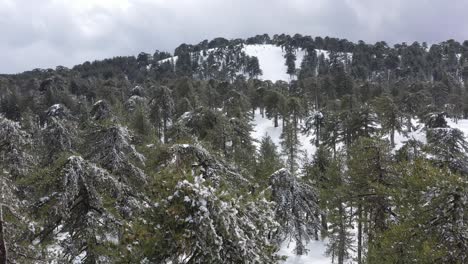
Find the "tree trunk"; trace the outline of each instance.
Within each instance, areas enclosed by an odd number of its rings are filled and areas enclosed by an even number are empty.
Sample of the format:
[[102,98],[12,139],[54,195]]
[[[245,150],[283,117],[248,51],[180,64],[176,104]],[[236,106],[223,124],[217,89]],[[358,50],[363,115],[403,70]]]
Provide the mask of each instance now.
[[396,147],[395,146],[395,139],[394,141],[395,135],[395,131],[393,127],[391,130],[390,136],[390,140],[392,148]]
[[274,121],[274,127],[277,128],[278,126],[278,114],[275,114]]
[[0,264],[6,264],[7,262],[7,249],[4,237],[4,228],[3,223],[4,225],[3,216],[3,205],[0,204]]
[[357,209],[358,211],[358,229],[357,240],[358,238],[357,245],[357,263],[360,264],[362,263],[362,206],[360,205],[359,204]]
[[327,218],[326,214],[322,213],[321,216],[321,223],[323,232],[325,232],[325,234],[328,230]]
[[[318,124],[316,124],[315,135],[315,145],[318,149],[320,142],[320,125]],[[316,122],[318,122],[317,120]]]
[[163,121],[163,133],[162,140],[163,138],[163,143],[166,143],[166,139],[167,125],[167,121],[165,118]]
[[340,231],[339,232],[339,237],[338,256],[338,264],[343,264],[344,262],[345,250],[346,235],[345,214],[342,203],[340,201],[339,208],[340,220],[339,227]]

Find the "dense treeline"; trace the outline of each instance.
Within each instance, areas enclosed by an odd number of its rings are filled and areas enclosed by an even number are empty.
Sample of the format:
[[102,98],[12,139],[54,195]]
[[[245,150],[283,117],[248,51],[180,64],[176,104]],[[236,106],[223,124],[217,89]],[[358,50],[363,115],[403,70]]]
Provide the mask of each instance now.
[[[307,240],[328,238],[328,255],[339,264],[352,258],[359,263],[466,263],[468,250],[467,205],[468,145],[462,131],[449,127],[446,119],[468,118],[467,68],[468,42],[461,43],[451,40],[429,47],[425,44],[400,44],[390,47],[384,42],[373,44],[353,43],[346,40],[283,34],[274,36],[260,35],[244,40],[219,38],[194,45],[181,44],[172,54],[156,51],[153,55],[142,53],[136,57],[120,57],[78,65],[70,69],[58,67],[54,70],[35,70],[21,74],[0,76],[0,150],[1,156],[0,263],[66,263],[75,261],[87,263],[277,263],[281,257],[276,254],[283,241],[294,240],[296,254],[305,254]],[[286,70],[291,77],[291,82],[262,80],[258,58],[246,55],[241,45],[269,44],[283,47]],[[267,135],[258,142],[251,137],[255,113],[269,118],[274,126],[282,129],[280,147]],[[409,139],[405,142],[396,142],[396,136],[414,132],[425,133],[425,140]],[[316,149],[314,153],[304,153],[300,134],[309,135]],[[296,61],[299,50],[306,52],[303,61]]]

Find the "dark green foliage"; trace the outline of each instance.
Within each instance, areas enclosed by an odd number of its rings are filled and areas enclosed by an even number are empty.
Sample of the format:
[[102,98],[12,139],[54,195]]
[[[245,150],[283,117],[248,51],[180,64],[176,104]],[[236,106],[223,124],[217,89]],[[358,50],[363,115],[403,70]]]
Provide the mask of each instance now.
[[265,186],[267,183],[270,175],[271,175],[282,167],[282,162],[280,156],[278,152],[277,147],[268,135],[265,135],[262,139],[260,143],[260,147],[258,153],[256,169],[255,173],[256,177],[260,184]]

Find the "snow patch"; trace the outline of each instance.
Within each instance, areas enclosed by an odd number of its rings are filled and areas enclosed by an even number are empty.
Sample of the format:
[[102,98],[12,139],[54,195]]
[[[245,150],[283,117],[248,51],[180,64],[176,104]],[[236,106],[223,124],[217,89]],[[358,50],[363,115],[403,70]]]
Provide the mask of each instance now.
[[287,241],[282,244],[278,254],[282,255],[287,257],[286,261],[282,262],[284,264],[328,264],[332,263],[331,258],[325,255],[327,240],[321,241],[314,241],[309,242],[306,247],[308,251],[306,255],[297,255],[294,253],[295,243],[294,241]]

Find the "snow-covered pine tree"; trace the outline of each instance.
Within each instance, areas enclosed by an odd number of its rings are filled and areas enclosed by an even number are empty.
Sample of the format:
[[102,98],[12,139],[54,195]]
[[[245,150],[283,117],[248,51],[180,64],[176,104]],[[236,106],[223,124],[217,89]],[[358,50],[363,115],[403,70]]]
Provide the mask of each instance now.
[[317,148],[320,144],[320,139],[322,134],[321,131],[324,121],[324,117],[323,113],[319,111],[313,110],[311,114],[305,119],[305,126],[303,129],[303,133],[305,133],[308,135],[313,134],[314,136],[312,144],[313,142]]
[[69,120],[70,116],[69,110],[64,106],[60,104],[55,104],[46,111],[46,118],[42,132],[44,145],[47,149],[45,160],[46,164],[49,164],[63,152],[71,152],[74,147],[74,141],[76,140],[77,128],[78,128],[76,124],[73,120]]
[[174,237],[168,232],[165,241],[172,241],[166,248],[167,252],[157,252],[166,256],[156,256],[156,260],[169,261],[176,263],[244,263],[248,261],[254,263],[276,263],[279,259],[275,252],[275,245],[269,238],[269,234],[278,228],[271,203],[263,199],[249,202],[242,197],[233,200],[229,191],[220,192],[214,187],[210,186],[209,181],[200,176],[195,176],[193,183],[185,180],[178,183],[173,194],[161,205],[165,209],[166,220],[160,228],[167,228],[166,224],[177,225],[177,229],[172,228]]
[[445,113],[433,113],[428,116],[426,120],[426,136],[429,149],[429,153],[431,153],[436,161],[444,163],[454,170],[465,173],[468,173],[468,143],[466,140],[462,131],[458,129],[449,127],[445,118]]
[[90,113],[91,117],[95,120],[99,121],[108,119],[112,117],[112,114],[109,103],[107,101],[103,100],[98,100],[100,101],[95,102],[92,107]]
[[60,160],[57,167],[42,171],[33,181],[37,194],[44,195],[36,200],[33,206],[36,218],[43,228],[39,229],[34,244],[48,244],[48,249],[43,257],[47,260],[57,260],[67,262],[77,261],[83,263],[110,263],[114,253],[108,251],[108,246],[117,245],[121,236],[120,229],[123,217],[130,216],[133,212],[142,211],[148,206],[138,195],[131,193],[129,188],[116,177],[110,174],[105,170],[79,156],[71,156],[65,160]]
[[136,164],[143,165],[146,159],[142,154],[138,152],[132,142],[134,137],[127,127],[117,125],[113,125],[108,127],[98,127],[87,136],[87,142],[93,142],[89,144],[90,148],[87,152],[87,158],[113,173],[121,177],[121,180],[127,184],[136,185],[140,185],[146,183],[146,175]]
[[[133,260],[141,258],[158,263],[276,263],[279,259],[276,253],[277,249],[276,241],[272,240],[272,235],[278,227],[275,217],[274,206],[272,202],[266,200],[264,193],[257,193],[253,200],[248,191],[250,183],[237,169],[227,164],[223,159],[216,157],[199,145],[175,144],[165,153],[166,160],[157,176],[167,180],[158,181],[158,185],[171,186],[168,181],[174,181],[174,186],[167,189],[163,188],[164,195],[157,201],[158,207],[153,210],[153,216],[148,222],[144,220],[146,230],[154,234],[148,239],[145,235],[147,231],[141,232],[135,231],[129,253],[133,255]],[[147,251],[141,252],[140,244],[149,246]]]
[[295,252],[299,255],[307,253],[305,244],[315,236],[315,231],[320,228],[320,221],[318,217],[320,210],[318,203],[318,195],[315,189],[294,176],[287,169],[281,169],[270,176],[270,183],[272,191],[272,201],[275,202],[275,211],[276,219],[280,225],[279,233],[277,239],[281,242],[287,239],[294,240],[296,244]]

